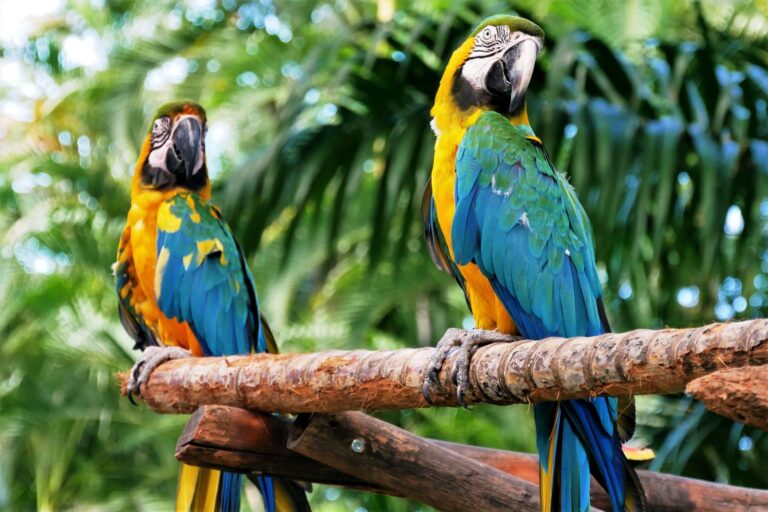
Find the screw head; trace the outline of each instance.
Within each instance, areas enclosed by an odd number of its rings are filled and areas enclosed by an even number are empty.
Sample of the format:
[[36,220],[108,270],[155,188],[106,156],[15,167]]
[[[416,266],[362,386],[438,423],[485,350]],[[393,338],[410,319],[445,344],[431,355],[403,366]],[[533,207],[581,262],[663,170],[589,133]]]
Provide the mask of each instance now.
[[364,440],[359,438],[355,438],[351,443],[350,447],[352,451],[359,454],[359,453],[363,453],[365,450],[365,442]]

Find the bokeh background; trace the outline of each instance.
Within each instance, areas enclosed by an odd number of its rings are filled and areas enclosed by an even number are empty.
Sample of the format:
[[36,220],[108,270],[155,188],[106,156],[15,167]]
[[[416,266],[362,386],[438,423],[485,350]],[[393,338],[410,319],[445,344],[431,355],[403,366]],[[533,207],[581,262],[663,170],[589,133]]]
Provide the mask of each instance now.
[[[334,2],[202,0],[175,3],[162,0],[2,0],[0,8],[0,510],[171,510],[176,480],[174,445],[186,418],[156,415],[119,397],[113,374],[129,367],[137,356],[119,324],[110,268],[129,203],[129,180],[141,141],[156,106],[180,96],[200,101],[209,110],[208,157],[214,180],[214,196],[247,252],[267,317],[284,351],[316,351],[334,347],[384,349],[433,344],[448,326],[472,326],[459,288],[432,266],[423,243],[418,209],[433,155],[429,110],[446,58],[475,24],[490,14],[516,12],[535,20],[548,35],[529,93],[531,123],[587,208],[595,230],[600,273],[614,329],[689,325],[766,315],[768,294],[768,1],[731,0],[571,0],[567,1],[339,0]],[[657,450],[651,469],[747,486],[768,487],[768,436],[704,411],[702,405],[681,397],[639,397],[639,442]],[[472,444],[534,451],[531,408],[478,406],[470,410],[412,410],[378,415],[419,434]],[[428,508],[403,500],[317,486],[311,498],[316,511],[414,511]]]

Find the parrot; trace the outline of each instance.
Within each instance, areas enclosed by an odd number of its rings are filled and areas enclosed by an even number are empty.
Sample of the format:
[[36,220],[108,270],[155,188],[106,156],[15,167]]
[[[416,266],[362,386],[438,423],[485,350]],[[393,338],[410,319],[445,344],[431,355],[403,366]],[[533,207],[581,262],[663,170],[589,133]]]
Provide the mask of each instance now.
[[[278,352],[274,338],[260,311],[253,280],[244,255],[218,208],[212,204],[205,149],[207,122],[205,110],[195,102],[183,100],[162,105],[154,117],[144,140],[131,182],[131,204],[120,240],[114,269],[119,317],[123,326],[143,353],[131,372],[128,384],[128,398],[138,395],[153,369],[166,360],[195,356],[219,356],[257,352]],[[200,510],[239,511],[243,475],[181,464],[176,502],[176,511]],[[297,483],[262,475],[255,477],[267,512],[309,510],[305,492]]]
[[[428,249],[436,266],[453,277],[462,288],[476,325],[466,337],[460,329],[449,329],[439,342],[426,370],[422,394],[428,402],[430,384],[440,385],[437,376],[448,353],[458,347],[459,352],[453,376],[460,405],[468,384],[468,368],[474,348],[487,341],[512,341],[515,334],[534,341],[549,337],[595,336],[610,331],[596,267],[594,241],[589,219],[567,179],[556,170],[541,141],[533,131],[527,113],[526,94],[544,38],[544,31],[531,21],[516,16],[500,15],[484,20],[452,54],[442,76],[431,112],[431,125],[436,137],[433,165],[422,202],[421,212]],[[613,511],[646,511],[645,493],[621,446],[634,431],[634,405],[608,396],[589,399],[535,404],[534,415],[540,471],[540,499],[542,511],[585,511],[590,509],[590,471],[609,494]]]

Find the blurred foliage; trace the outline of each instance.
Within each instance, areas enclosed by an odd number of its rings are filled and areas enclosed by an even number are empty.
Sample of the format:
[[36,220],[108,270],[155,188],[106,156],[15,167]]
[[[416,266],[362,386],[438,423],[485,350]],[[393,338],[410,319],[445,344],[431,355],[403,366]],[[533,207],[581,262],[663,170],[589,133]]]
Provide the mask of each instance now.
[[[214,196],[248,254],[266,314],[284,350],[314,351],[333,347],[382,349],[433,343],[447,327],[471,322],[459,289],[431,265],[423,245],[417,211],[433,155],[428,113],[445,61],[473,24],[488,15],[515,9],[541,24],[549,37],[531,86],[529,111],[534,126],[562,171],[568,174],[594,223],[600,272],[614,329],[696,325],[711,321],[764,316],[768,303],[768,1],[574,1],[466,2],[431,0],[398,3],[390,13],[388,1],[291,2],[70,0],[17,36],[5,35],[0,50],[0,412],[0,509],[171,510],[175,483],[174,442],[186,418],[156,416],[119,398],[113,373],[127,369],[136,355],[117,321],[110,268],[129,201],[129,177],[151,113],[164,100],[185,96],[204,103],[209,113],[208,158],[215,180]],[[687,398],[640,397],[638,437],[658,450],[652,469],[749,486],[767,487],[768,478],[758,462],[768,456],[768,436],[715,416]],[[445,409],[392,412],[379,415],[418,434],[474,444],[533,452],[534,436],[528,407],[477,407],[470,411]],[[317,511],[426,510],[417,503],[318,486],[311,499]]]

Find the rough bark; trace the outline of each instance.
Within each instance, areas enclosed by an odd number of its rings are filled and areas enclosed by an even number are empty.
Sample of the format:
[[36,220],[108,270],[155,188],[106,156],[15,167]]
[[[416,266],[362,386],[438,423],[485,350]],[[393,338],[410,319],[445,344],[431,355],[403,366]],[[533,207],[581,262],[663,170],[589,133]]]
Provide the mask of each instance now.
[[[721,369],[768,363],[768,320],[759,319],[745,322],[718,324],[689,329],[640,330],[598,336],[491,344],[478,349],[472,360],[467,401],[507,404],[581,398],[602,394],[615,395],[682,393],[689,381]],[[386,351],[332,351],[310,354],[260,354],[219,358],[202,358],[171,361],[157,368],[142,391],[144,400],[154,411],[168,413],[191,413],[201,405],[220,404],[256,410],[292,413],[416,408],[429,406],[420,395],[424,372],[433,348]],[[447,359],[439,376],[441,386],[432,386],[433,404],[441,406],[457,406],[455,388],[450,378],[456,357],[455,352]]]
[[[199,409],[191,418],[177,445],[177,459],[189,464],[247,472],[265,473],[300,480],[349,487],[367,491],[402,496],[398,489],[388,489],[361,479],[359,470],[350,475],[290,450],[285,446],[292,420],[275,417],[224,406],[207,406]],[[718,512],[725,510],[739,512],[768,509],[768,491],[748,489],[640,470],[638,474],[646,492],[650,512],[686,512],[692,510],[703,512]],[[441,447],[529,482],[538,486],[538,458],[532,455],[430,440]],[[610,504],[604,490],[593,479],[592,486],[592,502],[596,506],[610,511]],[[358,462],[358,455],[350,450],[348,443],[341,441],[337,451],[349,458],[351,465]],[[360,413],[355,413],[361,425],[375,420]]]
[[734,368],[713,373],[697,379],[687,385],[686,391],[697,399],[703,402],[708,409],[739,422],[768,431],[768,366],[759,366],[746,368]]
[[505,510],[536,511],[540,509],[538,491],[535,485],[464,456],[380,420],[356,412],[343,412],[331,414],[300,415],[292,427],[288,441],[288,448],[347,474],[352,474],[375,485],[448,512],[464,512],[468,510],[499,511]]

